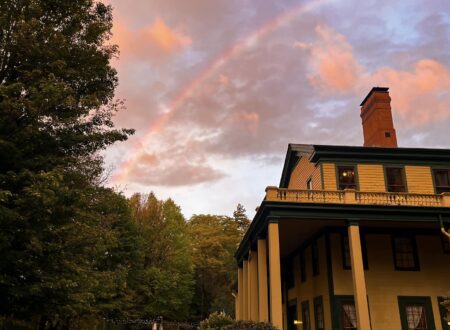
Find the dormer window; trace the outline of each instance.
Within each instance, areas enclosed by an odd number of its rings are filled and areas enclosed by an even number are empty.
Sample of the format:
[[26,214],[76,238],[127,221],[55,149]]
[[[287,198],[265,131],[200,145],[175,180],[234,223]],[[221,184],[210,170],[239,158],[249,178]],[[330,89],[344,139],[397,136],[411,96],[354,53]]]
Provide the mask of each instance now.
[[338,166],[337,168],[338,170],[339,190],[352,189],[357,189],[355,173],[355,167],[353,166]]

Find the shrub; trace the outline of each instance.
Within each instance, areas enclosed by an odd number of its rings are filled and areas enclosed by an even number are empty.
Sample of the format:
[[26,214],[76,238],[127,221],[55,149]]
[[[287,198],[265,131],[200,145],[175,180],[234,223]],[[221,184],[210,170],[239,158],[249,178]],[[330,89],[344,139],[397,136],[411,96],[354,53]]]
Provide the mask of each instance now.
[[216,313],[211,314],[208,318],[200,323],[199,330],[211,330],[215,329],[226,330],[277,330],[274,326],[268,323],[261,322],[245,321],[235,321],[229,316],[224,313]]

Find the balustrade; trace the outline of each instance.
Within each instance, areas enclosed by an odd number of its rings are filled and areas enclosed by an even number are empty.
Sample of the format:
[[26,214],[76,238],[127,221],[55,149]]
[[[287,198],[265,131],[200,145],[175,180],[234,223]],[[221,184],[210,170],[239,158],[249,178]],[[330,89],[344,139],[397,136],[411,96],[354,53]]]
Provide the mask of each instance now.
[[415,206],[438,207],[449,206],[448,201],[450,195],[444,194],[438,195],[426,194],[404,193],[374,192],[363,192],[352,190],[339,191],[317,190],[302,190],[271,187],[266,187],[266,201],[272,201],[306,203],[320,203],[343,204],[385,205],[398,206]]

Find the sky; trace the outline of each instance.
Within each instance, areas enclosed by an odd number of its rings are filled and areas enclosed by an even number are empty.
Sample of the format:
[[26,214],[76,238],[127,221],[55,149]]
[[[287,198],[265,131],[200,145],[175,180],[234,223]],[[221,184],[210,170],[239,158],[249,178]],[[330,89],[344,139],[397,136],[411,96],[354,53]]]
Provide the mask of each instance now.
[[359,104],[373,86],[389,87],[399,147],[450,148],[450,6],[447,0],[374,1],[346,0],[107,0],[113,7],[114,22],[111,42],[119,46],[120,54],[112,63],[118,72],[119,82],[115,97],[124,101],[125,109],[117,113],[114,120],[117,127],[135,128],[136,132],[128,141],[114,145],[105,151],[106,167],[111,174],[108,184],[127,195],[154,192],[160,199],[173,198],[186,217],[205,213],[231,215],[238,203],[244,204],[250,218],[264,197],[265,187],[279,184],[288,143],[351,145],[361,146],[363,142]]

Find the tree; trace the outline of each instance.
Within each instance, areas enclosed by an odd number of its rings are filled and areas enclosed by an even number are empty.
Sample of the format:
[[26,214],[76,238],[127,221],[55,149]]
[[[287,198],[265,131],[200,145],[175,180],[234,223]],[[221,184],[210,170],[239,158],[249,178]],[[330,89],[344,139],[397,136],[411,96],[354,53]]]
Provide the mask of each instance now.
[[193,270],[190,247],[190,240],[187,225],[179,207],[170,199],[163,201],[159,201],[154,194],[150,193],[146,198],[139,194],[132,196],[130,202],[134,221],[137,227],[142,244],[139,264],[133,271],[133,276],[130,282],[130,286],[135,292],[135,303],[134,308],[135,316],[140,318],[162,316],[167,319],[176,320],[182,320],[188,317],[189,306],[192,298],[193,284]]
[[69,1],[21,0],[0,1],[0,251],[2,258],[0,265],[0,314],[25,319],[39,319],[42,327],[88,314],[102,314],[118,308],[110,304],[114,300],[120,303],[120,290],[124,285],[129,266],[125,260],[133,260],[133,242],[126,242],[133,230],[126,200],[112,191],[100,187],[102,175],[102,159],[97,153],[114,142],[126,140],[133,130],[113,128],[112,115],[121,108],[121,103],[113,100],[117,79],[116,71],[110,66],[110,59],[117,54],[117,46],[107,44],[112,24],[111,7],[89,0]]
[[192,243],[192,250],[195,269],[195,279],[196,285],[191,314],[198,319],[203,319],[212,312],[217,311],[224,311],[230,315],[234,315],[234,299],[232,295],[233,289],[233,285],[236,281],[236,266],[234,258],[234,254],[241,239],[242,233],[237,222],[232,218],[224,216],[208,215],[194,215],[189,222],[189,226]]
[[246,214],[246,210],[243,205],[239,203],[236,208],[236,209],[233,213],[233,217],[236,222],[238,223],[239,229],[245,233],[247,230],[251,222],[247,216]]

